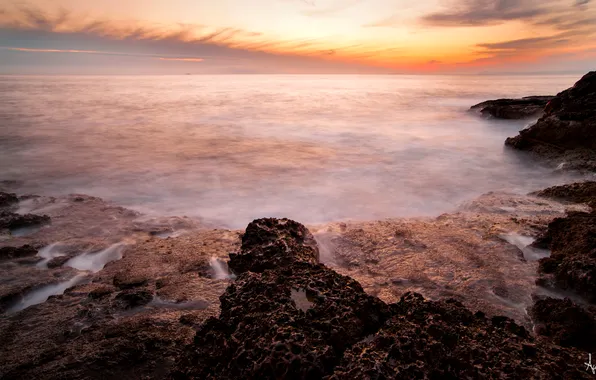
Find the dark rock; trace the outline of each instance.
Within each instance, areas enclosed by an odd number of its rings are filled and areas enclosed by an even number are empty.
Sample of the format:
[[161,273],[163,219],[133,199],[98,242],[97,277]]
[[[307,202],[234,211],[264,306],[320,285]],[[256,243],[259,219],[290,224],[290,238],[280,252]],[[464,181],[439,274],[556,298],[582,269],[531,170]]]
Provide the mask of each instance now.
[[574,347],[591,352],[596,352],[596,315],[593,310],[586,309],[574,303],[569,298],[563,299],[545,298],[547,299],[537,300],[530,310],[530,314],[536,326],[535,330],[538,335],[546,336],[553,340],[555,344],[567,347]]
[[[287,250],[278,250],[279,260],[272,255],[253,256],[254,260],[245,262],[251,270],[244,270],[221,297],[221,311],[218,318],[211,317],[198,329],[193,343],[187,347],[172,374],[173,379],[381,379],[404,378],[448,379],[469,378],[527,378],[550,379],[554,374],[562,378],[590,378],[589,374],[583,371],[584,354],[572,348],[562,348],[546,341],[535,341],[525,329],[506,317],[487,318],[482,312],[472,313],[456,300],[428,301],[418,294],[406,293],[398,304],[387,305],[377,298],[366,294],[358,282],[337,273],[321,264],[313,264],[309,255],[306,260],[292,260],[292,250],[304,248],[290,239]],[[243,246],[239,256],[279,244],[271,237]],[[268,221],[277,231],[275,235],[283,239],[287,236],[276,221]],[[264,257],[264,263],[279,262],[281,266],[263,270],[259,260]],[[307,230],[293,221],[292,229]],[[183,323],[192,324],[191,318],[184,318]],[[257,266],[260,272],[252,271]]]
[[0,208],[13,206],[14,205],[18,203],[18,197],[13,193],[8,193],[0,192]]
[[531,96],[518,99],[503,99],[491,100],[480,103],[471,107],[471,110],[477,110],[484,115],[489,115],[495,118],[502,119],[521,119],[535,117],[542,114],[547,103],[552,100],[555,96]]
[[532,195],[540,197],[556,199],[556,200],[565,201],[573,203],[591,203],[596,201],[596,181],[586,181],[558,186],[554,186],[546,189],[530,193]]
[[47,267],[51,269],[60,267],[68,261],[70,260],[70,257],[68,256],[60,256],[52,259],[47,263]]
[[279,269],[288,266],[297,261],[308,262],[314,264],[318,263],[319,254],[316,242],[308,229],[299,223],[286,219],[265,218],[253,221],[248,226],[242,238],[241,253],[230,254],[229,268],[235,273],[239,274],[247,271],[260,272],[267,269]]
[[118,306],[123,309],[128,309],[136,307],[143,306],[149,303],[153,300],[153,294],[151,291],[144,289],[136,289],[134,290],[126,290],[121,292],[116,295],[115,300]]
[[27,227],[46,224],[50,222],[50,217],[46,215],[41,215],[27,214],[23,215],[10,212],[6,211],[2,211],[0,214],[0,229],[10,229],[10,230]]
[[591,72],[586,75],[571,88],[560,93],[546,107],[547,112],[533,126],[521,131],[518,136],[506,140],[505,144],[519,150],[529,151],[548,159],[568,161],[567,168],[574,169],[596,170],[596,72]]
[[[268,270],[261,273],[246,272],[240,275],[236,281],[229,286],[221,299],[221,311],[219,319],[211,318],[197,332],[194,343],[189,349],[188,356],[181,364],[181,375],[199,379],[216,378],[243,378],[247,379],[268,378],[320,378],[331,370],[344,350],[380,328],[388,316],[388,308],[382,301],[366,294],[358,283],[323,266],[304,262],[297,262],[278,271]],[[293,290],[304,291],[311,304],[305,313],[293,296]]]
[[393,317],[372,338],[357,344],[345,352],[340,364],[328,379],[445,379],[524,378],[544,379],[559,378],[588,378],[592,375],[584,372],[583,357],[576,351],[559,349],[554,345],[534,340],[522,327],[503,317],[490,321],[481,313],[473,314],[456,300],[428,301],[418,294],[406,293],[398,304],[392,305]]
[[8,260],[26,257],[34,256],[37,254],[38,250],[33,247],[29,245],[24,245],[20,247],[0,247],[0,260]]
[[570,213],[566,218],[557,218],[550,223],[546,232],[533,244],[539,247],[551,249],[551,257],[540,259],[539,264],[539,273],[549,278],[540,280],[544,283],[552,283],[561,288],[571,290],[586,297],[592,301],[596,301],[596,213]]

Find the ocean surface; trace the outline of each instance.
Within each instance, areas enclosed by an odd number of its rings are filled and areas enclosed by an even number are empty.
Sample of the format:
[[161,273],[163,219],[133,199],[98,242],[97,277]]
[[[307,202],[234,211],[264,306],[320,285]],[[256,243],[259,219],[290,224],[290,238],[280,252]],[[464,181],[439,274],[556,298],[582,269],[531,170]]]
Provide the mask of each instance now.
[[505,122],[485,119],[467,111],[471,105],[492,98],[555,94],[573,85],[579,76],[492,76],[225,75],[219,76],[85,76],[0,76],[0,180],[16,192],[49,195],[80,193],[98,196],[146,213],[197,217],[229,228],[242,228],[254,218],[266,216],[287,217],[306,223],[434,215],[453,210],[461,203],[491,190],[523,193],[570,180],[565,174],[560,174],[502,146],[505,139],[528,125],[530,121]]

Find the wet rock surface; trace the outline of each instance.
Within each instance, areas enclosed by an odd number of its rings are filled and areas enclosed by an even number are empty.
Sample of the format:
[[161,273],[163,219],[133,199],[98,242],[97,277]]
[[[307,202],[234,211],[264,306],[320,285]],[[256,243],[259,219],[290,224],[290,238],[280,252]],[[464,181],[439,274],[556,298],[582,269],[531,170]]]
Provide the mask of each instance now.
[[556,344],[566,347],[575,347],[590,352],[596,351],[596,309],[592,306],[581,306],[568,299],[557,299],[548,297],[546,298],[537,300],[529,311],[536,325],[535,330],[538,335],[548,337]]
[[532,126],[521,131],[518,136],[506,139],[505,144],[516,149],[530,152],[554,162],[563,163],[565,168],[592,171],[596,170],[596,72],[590,72],[583,77],[571,88],[560,93],[546,106],[544,115]]
[[540,116],[544,111],[544,109],[548,102],[552,100],[555,96],[530,96],[519,99],[503,99],[491,100],[480,103],[471,107],[471,110],[479,111],[482,115],[489,116],[499,119],[522,119]]

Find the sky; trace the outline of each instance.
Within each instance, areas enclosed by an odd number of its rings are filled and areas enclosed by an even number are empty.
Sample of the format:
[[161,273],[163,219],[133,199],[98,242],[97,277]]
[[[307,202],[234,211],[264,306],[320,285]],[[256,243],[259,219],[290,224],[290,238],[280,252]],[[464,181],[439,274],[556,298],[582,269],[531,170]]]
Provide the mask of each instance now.
[[0,0],[0,74],[139,74],[302,73],[407,73],[509,73],[584,72],[596,69],[596,0],[92,0]]

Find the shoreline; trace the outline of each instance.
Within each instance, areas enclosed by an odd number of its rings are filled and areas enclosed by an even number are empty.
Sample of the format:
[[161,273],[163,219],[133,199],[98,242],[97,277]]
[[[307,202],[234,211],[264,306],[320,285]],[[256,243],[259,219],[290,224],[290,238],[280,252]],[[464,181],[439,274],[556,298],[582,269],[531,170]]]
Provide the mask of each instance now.
[[[467,202],[451,212],[432,217],[336,222],[307,226],[288,219],[261,219],[251,222],[245,230],[217,229],[197,219],[182,217],[150,217],[92,196],[78,194],[52,197],[0,193],[0,221],[4,234],[0,236],[0,333],[0,376],[8,378],[211,378],[271,378],[289,376],[288,367],[304,378],[346,379],[396,375],[469,377],[494,376],[588,378],[581,365],[596,345],[596,307],[592,304],[594,291],[593,235],[596,230],[596,184],[592,182],[552,187],[525,195],[491,191]],[[560,112],[574,108],[563,100],[528,129],[541,129],[541,123],[566,122]]]

